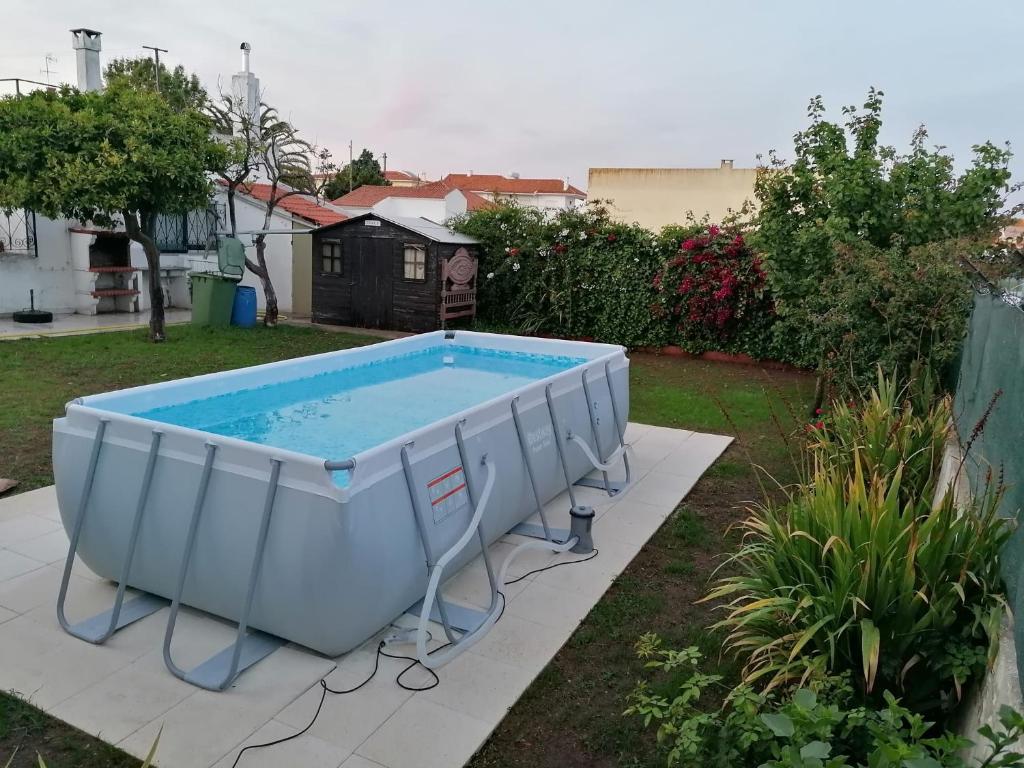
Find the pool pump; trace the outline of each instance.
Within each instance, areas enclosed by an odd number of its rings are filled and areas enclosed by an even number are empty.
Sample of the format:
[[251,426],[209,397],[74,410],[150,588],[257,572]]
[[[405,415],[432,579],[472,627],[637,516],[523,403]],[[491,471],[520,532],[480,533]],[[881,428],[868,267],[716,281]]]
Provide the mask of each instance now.
[[588,554],[594,551],[592,529],[595,513],[592,507],[584,505],[576,505],[570,511],[570,537],[576,537],[577,541],[570,551],[576,554]]

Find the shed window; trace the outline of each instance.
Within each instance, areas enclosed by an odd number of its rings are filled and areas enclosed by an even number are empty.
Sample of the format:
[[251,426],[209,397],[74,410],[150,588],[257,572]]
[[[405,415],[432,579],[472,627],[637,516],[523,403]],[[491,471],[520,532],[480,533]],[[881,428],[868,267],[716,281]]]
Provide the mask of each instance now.
[[404,250],[404,279],[409,280],[423,281],[426,279],[425,270],[425,259],[426,251],[424,246],[420,245],[405,245]]
[[323,242],[321,246],[322,252],[322,273],[342,275],[343,271],[342,246],[340,242],[335,241],[331,242]]

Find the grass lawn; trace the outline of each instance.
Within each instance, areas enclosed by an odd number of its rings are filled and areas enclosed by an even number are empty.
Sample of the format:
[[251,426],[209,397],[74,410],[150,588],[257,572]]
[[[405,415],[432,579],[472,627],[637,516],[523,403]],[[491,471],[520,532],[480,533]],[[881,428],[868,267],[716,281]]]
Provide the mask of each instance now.
[[[733,548],[725,529],[740,516],[742,503],[762,496],[749,458],[783,481],[792,475],[789,454],[768,404],[787,422],[785,400],[803,409],[813,395],[813,379],[798,374],[692,360],[632,355],[630,420],[659,425],[738,435],[739,441],[704,476],[684,503],[633,561],[474,758],[474,768],[501,766],[621,766],[633,768],[663,764],[649,735],[621,716],[627,694],[642,671],[631,650],[640,633],[656,630],[673,643],[701,645],[715,664],[721,640],[704,630],[710,622],[707,606],[694,606],[720,553]],[[0,476],[18,479],[20,491],[50,484],[50,420],[62,414],[64,403],[77,396],[369,343],[377,339],[284,325],[272,331],[217,330],[171,327],[166,344],[149,345],[143,331],[0,343]],[[15,748],[20,748],[11,768],[35,767],[37,749],[52,768],[137,767],[135,760],[5,694],[0,694],[0,767]]]

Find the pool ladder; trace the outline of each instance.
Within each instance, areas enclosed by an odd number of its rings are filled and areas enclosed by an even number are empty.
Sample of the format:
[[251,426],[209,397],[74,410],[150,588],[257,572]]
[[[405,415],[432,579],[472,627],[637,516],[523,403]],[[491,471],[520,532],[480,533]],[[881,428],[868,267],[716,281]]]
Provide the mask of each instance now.
[[[500,571],[496,576],[483,526],[483,516],[493,492],[495,477],[494,464],[485,452],[479,462],[486,472],[483,489],[477,489],[470,469],[463,433],[464,419],[455,426],[455,440],[461,467],[464,473],[467,493],[473,512],[469,523],[455,544],[438,557],[429,538],[411,457],[414,441],[401,448],[401,460],[416,524],[424,550],[428,572],[428,584],[425,596],[407,611],[418,617],[415,635],[417,658],[423,666],[432,669],[442,666],[481,640],[500,617],[504,609],[503,587],[508,569],[517,556],[528,550],[543,550],[558,553],[570,550],[578,541],[567,529],[554,529],[549,525],[539,491],[528,444],[524,434],[517,396],[510,403],[514,425],[541,526],[522,522],[509,531],[533,539],[518,545],[504,560]],[[580,480],[577,484],[604,488],[610,497],[618,494],[629,485],[631,475],[623,426],[620,421],[611,379],[610,363],[606,363],[604,369],[613,415],[618,446],[608,458],[602,460],[598,430],[597,405],[591,396],[586,369],[582,372],[582,381],[596,452],[580,437],[569,430],[562,436],[550,383],[545,389],[545,399],[555,438],[555,444],[573,510],[578,506],[566,459],[563,441],[575,443],[594,467],[602,472],[603,482]],[[467,547],[474,537],[478,541],[490,588],[490,605],[485,611],[452,603],[444,599],[440,589],[446,567]],[[428,651],[430,620],[441,624],[449,643],[432,651]],[[621,458],[625,471],[625,480],[614,484],[607,474]]]
[[171,645],[212,471],[217,445],[211,442],[206,442],[206,454],[187,534],[175,590],[171,600],[144,592],[125,603],[125,594],[163,433],[154,429],[125,555],[112,608],[73,625],[66,619],[65,606],[70,579],[109,419],[101,418],[94,439],[58,595],[57,617],[61,627],[71,635],[94,644],[103,644],[119,630],[169,605],[170,609],[163,644],[163,655],[166,666],[175,676],[189,683],[208,690],[223,691],[231,685],[242,671],[264,658],[286,642],[282,639],[262,632],[248,630],[248,624],[262,565],[280,475],[281,459],[271,458],[271,467],[260,527],[234,643],[190,670],[180,669],[172,658]]

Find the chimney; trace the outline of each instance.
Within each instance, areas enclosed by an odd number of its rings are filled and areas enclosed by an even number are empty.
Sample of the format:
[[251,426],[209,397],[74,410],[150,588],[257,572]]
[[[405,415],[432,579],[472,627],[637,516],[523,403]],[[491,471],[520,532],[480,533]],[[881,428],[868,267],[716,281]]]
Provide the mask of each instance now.
[[76,54],[77,84],[80,91],[97,91],[103,89],[100,64],[101,38],[101,32],[84,28],[71,29],[72,37],[72,47]]
[[259,79],[250,71],[250,54],[252,47],[248,42],[242,42],[240,46],[243,62],[243,70],[232,77],[232,94],[233,98],[240,108],[254,120],[257,118],[260,97],[259,88]]
[[563,181],[563,191],[568,191],[570,186],[569,181],[569,177],[565,177]]
[[472,177],[473,175],[473,171],[474,170],[470,169],[467,174],[467,176]]
[[520,176],[521,177],[519,172],[514,171],[510,173],[510,178],[515,179],[520,179]]
[[725,170],[733,170],[733,159],[721,159],[720,169]]

